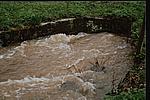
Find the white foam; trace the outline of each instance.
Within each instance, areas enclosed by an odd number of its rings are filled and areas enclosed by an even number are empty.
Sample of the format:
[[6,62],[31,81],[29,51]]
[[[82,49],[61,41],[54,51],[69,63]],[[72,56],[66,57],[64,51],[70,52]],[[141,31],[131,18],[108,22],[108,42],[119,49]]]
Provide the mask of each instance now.
[[[62,84],[67,81],[71,81],[78,85],[79,86],[81,87],[79,89],[83,90],[83,92],[89,91],[88,92],[88,93],[93,94],[95,94],[95,84],[93,84],[89,82],[85,82],[80,78],[73,74],[66,74],[68,75],[63,75],[55,77],[49,78],[43,77],[39,78],[33,77],[28,76],[23,79],[19,80],[9,80],[5,82],[0,82],[0,85],[6,84],[10,85],[11,84],[17,84],[15,83],[24,84],[24,83],[29,84],[27,85],[31,87],[30,88],[20,88],[16,90],[15,89],[16,97],[19,98],[22,94],[26,93],[21,90],[26,90],[30,91],[34,88],[31,88],[34,87],[39,84],[41,84],[43,84],[39,86],[41,87],[38,86],[37,88],[43,89],[47,89],[48,85],[48,84],[44,82],[51,82],[53,83],[55,81],[61,81],[61,83],[57,84],[56,83],[56,87],[60,87],[61,85]],[[84,97],[79,99],[77,100],[86,100],[86,98]],[[6,96],[8,95],[6,94],[5,94]]]
[[101,52],[97,49],[91,49],[89,50],[83,50],[83,52],[93,52],[91,53],[95,52],[97,53]]
[[7,58],[12,58],[12,57],[16,52],[16,50],[8,50],[8,52],[6,54],[0,55],[0,59]]
[[80,97],[76,100],[86,100],[88,99],[84,96]]
[[6,97],[10,97],[12,95],[10,95],[6,92],[2,94]]
[[15,52],[17,51],[21,53],[21,56],[27,57],[26,56],[24,53],[24,50],[27,45],[27,43],[29,42],[25,41],[21,43],[21,45],[14,48]]
[[109,34],[106,36],[111,36],[109,37],[115,36],[113,34]]
[[89,34],[83,32],[79,32],[76,36],[78,38],[83,37]]
[[51,51],[55,51],[55,49],[60,48],[61,49],[65,49],[63,48],[68,49],[70,49],[70,46],[66,43],[68,43],[77,38],[83,37],[88,34],[85,34],[87,33],[81,32],[79,33],[77,34],[79,35],[67,35],[63,33],[52,35],[51,36],[41,40],[37,40],[34,45],[37,46],[44,46],[49,48],[53,50]]
[[64,43],[70,42],[70,38],[65,34],[56,34],[58,35],[53,35],[50,37],[51,41],[55,42],[55,43],[59,42]]
[[75,66],[79,63],[81,62],[79,61],[83,61],[85,58],[86,57],[81,57],[83,58],[78,59],[72,64],[68,66],[67,64],[68,69],[69,68],[75,65]]
[[86,58],[84,57],[81,58],[75,61],[73,65],[77,65],[79,62],[84,60]]
[[86,36],[87,34],[83,32],[81,32],[76,35],[67,35],[62,33],[54,35],[53,34],[50,38],[51,41],[58,43],[56,42],[67,43],[74,39]]
[[102,53],[99,55],[110,55],[110,53]]
[[66,82],[67,81],[72,81],[80,85],[84,83],[84,81],[80,78],[74,75],[71,75],[67,74],[69,75],[64,75],[63,78],[62,83]]
[[12,58],[12,56],[17,52],[14,50],[12,51],[8,51],[11,52],[7,54],[6,58]]
[[50,79],[43,77],[39,78],[27,76],[28,77],[23,78],[25,79],[17,80],[12,80],[8,79],[8,81],[2,82],[0,82],[0,84],[8,84],[21,83],[19,84],[26,83],[30,83],[35,81],[36,82],[49,81]]
[[[20,88],[16,90],[15,89],[16,95],[17,93],[16,97],[21,97],[19,96],[26,93],[21,92],[22,88]],[[26,89],[24,88],[23,88],[24,90]]]
[[122,49],[127,48],[127,44],[123,45],[119,46],[121,45],[117,46],[118,49]]
[[59,49],[64,49],[71,50],[71,47],[69,45],[62,43],[59,44]]
[[46,41],[38,40],[35,44],[35,46],[48,46],[48,43]]
[[0,55],[0,59],[3,59],[5,55]]
[[8,85],[17,83],[21,84],[23,84],[27,83],[28,84],[32,84],[34,87],[35,84],[34,83],[35,81],[37,85],[38,82],[48,82],[59,81],[63,81],[64,77],[69,77],[70,76],[77,77],[74,75],[70,75],[72,74],[65,75],[55,76],[55,78],[52,74],[50,78],[48,78],[50,74],[49,73],[46,77],[42,77],[38,78],[34,76],[33,77],[29,76],[26,77],[20,80],[14,80],[8,79],[8,81],[0,82],[0,85],[6,84],[10,84]]
[[83,90],[83,91],[87,91],[87,90],[92,94],[97,94],[95,93],[96,87],[95,89],[95,84],[93,84],[89,82],[84,82],[83,86],[82,84]]

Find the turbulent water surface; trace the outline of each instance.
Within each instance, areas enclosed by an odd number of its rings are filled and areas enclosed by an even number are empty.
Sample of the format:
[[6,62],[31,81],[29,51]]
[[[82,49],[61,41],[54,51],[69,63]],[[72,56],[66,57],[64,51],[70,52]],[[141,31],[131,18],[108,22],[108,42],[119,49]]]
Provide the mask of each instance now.
[[[17,100],[15,99],[22,100],[101,100],[106,93],[110,92],[113,87],[117,88],[117,86],[121,80],[122,80],[132,64],[132,61],[129,55],[132,51],[130,44],[126,42],[126,38],[114,35],[110,33],[104,32],[105,33],[93,34],[80,33],[77,35],[71,35],[59,34],[53,35],[48,37],[35,40],[26,41],[22,42],[19,46],[15,46],[6,48],[2,48],[0,51],[0,99]],[[112,80],[115,80],[115,84],[116,85],[112,86]]]

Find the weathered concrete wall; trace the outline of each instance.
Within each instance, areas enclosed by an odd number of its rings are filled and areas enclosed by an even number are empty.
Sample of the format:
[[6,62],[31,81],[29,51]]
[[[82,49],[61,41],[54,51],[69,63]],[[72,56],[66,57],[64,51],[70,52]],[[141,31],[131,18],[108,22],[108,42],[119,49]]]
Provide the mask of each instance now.
[[47,35],[51,35],[59,33],[64,33],[68,35],[69,34],[76,34],[79,32],[93,33],[98,32],[103,32],[105,31],[114,33],[122,35],[129,37],[130,37],[131,31],[132,21],[130,18],[124,17],[103,17],[99,18],[85,17],[81,17],[77,18],[73,18],[63,19],[51,22],[43,23],[39,24],[41,25],[31,27],[27,29],[17,30],[15,32],[15,30],[3,32],[0,33],[0,45],[5,46],[7,46],[13,43],[21,42],[27,40],[33,39],[39,37],[45,36]]

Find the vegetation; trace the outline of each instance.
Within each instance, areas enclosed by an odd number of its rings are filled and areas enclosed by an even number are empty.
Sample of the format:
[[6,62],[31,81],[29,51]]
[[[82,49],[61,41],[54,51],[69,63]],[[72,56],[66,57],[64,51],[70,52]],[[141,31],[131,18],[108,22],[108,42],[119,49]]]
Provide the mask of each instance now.
[[[68,2],[62,1],[56,1],[58,2],[50,1],[41,2],[31,1],[30,2],[24,1],[1,1],[0,4],[0,20],[1,30],[6,30],[11,27],[22,27],[25,25],[37,24],[43,21],[52,20],[65,17],[85,16],[105,16],[109,15],[124,16],[130,16],[136,18],[138,21],[138,23],[135,23],[134,26],[138,26],[141,22],[143,17],[144,9],[144,2],[136,2],[138,1],[132,2],[123,2],[125,3],[118,2],[112,3],[114,2],[107,2],[93,1],[95,2],[89,1],[72,1]],[[139,30],[134,29],[134,32]],[[68,7],[67,5],[68,3]]]
[[145,93],[145,89],[142,89],[138,90],[134,90],[127,92],[123,92],[118,95],[113,96],[109,96],[105,97],[105,99],[103,100],[145,100],[146,98]]
[[132,31],[132,37],[133,37],[135,41],[137,41],[139,37],[140,26],[143,20],[145,8],[145,2],[143,1],[120,2],[98,1],[56,1],[58,2],[50,1],[40,2],[34,1],[1,1],[0,4],[0,30],[8,30],[12,28],[20,28],[29,27],[32,25],[36,25],[42,22],[53,20],[61,18],[69,17],[84,16],[106,16],[110,15],[121,16],[126,16],[134,18],[136,20],[133,24]]
[[0,1],[0,31],[2,31],[16,28],[18,29],[33,26],[31,25],[36,25],[42,22],[53,20],[61,18],[71,17],[82,16],[106,16],[110,15],[121,16],[126,16],[131,17],[135,19],[135,22],[133,23],[132,32],[132,37],[134,40],[135,43],[139,38],[139,33],[141,24],[143,20],[145,9],[145,1],[131,1],[127,2],[105,1],[44,1],[46,2],[38,1]]
[[[140,28],[142,24],[144,16],[145,10],[145,1],[130,1],[126,2],[108,1],[44,1],[37,1],[0,1],[0,31],[11,30],[9,29],[16,28],[22,28],[29,27],[33,25],[38,25],[39,23],[54,20],[61,18],[71,17],[84,16],[126,16],[134,18],[135,20],[132,27],[132,36],[134,44],[136,45],[139,39],[139,36]],[[140,84],[145,82],[145,68],[143,67],[145,62],[145,42],[143,45],[142,51],[141,53],[137,55],[135,53],[134,58],[140,60],[141,63],[132,67],[131,73],[135,73],[139,76],[140,80],[138,80]],[[144,90],[137,90],[139,91],[134,91],[122,92],[118,95],[114,96],[110,96],[111,98],[108,97],[106,100],[144,100],[145,96],[144,95]]]

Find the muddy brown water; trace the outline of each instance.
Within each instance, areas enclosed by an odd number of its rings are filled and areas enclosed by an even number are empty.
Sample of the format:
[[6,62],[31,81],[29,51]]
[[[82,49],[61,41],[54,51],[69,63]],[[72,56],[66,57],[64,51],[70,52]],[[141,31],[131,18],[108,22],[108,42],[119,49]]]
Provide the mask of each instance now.
[[[128,55],[132,53],[132,48],[130,44],[126,42],[126,38],[114,35],[115,34],[105,32],[97,34],[87,34],[82,32],[77,35],[72,35],[58,34],[43,38],[35,40],[25,41],[20,44],[20,46],[15,46],[4,48],[0,50],[0,99],[9,100],[102,100],[105,94],[109,93],[113,87],[116,88],[119,83],[125,76],[127,72],[132,65],[132,58]],[[112,80],[116,79],[114,87],[112,85]]]

